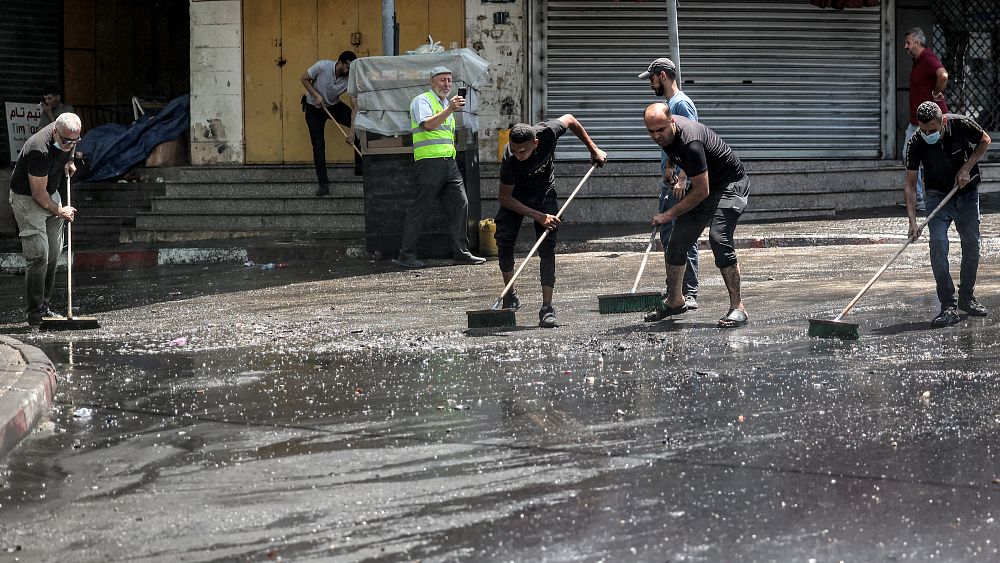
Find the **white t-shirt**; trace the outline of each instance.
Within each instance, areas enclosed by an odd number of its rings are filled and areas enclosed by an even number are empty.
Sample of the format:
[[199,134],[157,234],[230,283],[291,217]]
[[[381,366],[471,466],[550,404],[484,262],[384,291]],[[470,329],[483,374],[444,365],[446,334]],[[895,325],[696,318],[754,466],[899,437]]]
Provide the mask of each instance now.
[[[319,60],[306,71],[308,75],[313,81],[313,86],[323,97],[327,106],[332,106],[339,102],[339,96],[347,90],[348,76],[337,77],[335,67],[337,61],[327,60]],[[315,107],[319,107],[312,96],[307,95],[307,102]]]

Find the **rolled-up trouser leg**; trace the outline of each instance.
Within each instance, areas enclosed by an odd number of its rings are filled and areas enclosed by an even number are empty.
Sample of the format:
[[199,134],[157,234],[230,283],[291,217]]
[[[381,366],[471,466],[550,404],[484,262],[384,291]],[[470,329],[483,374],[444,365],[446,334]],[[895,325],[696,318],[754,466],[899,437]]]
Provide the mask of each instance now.
[[710,246],[713,252],[716,266],[721,269],[735,265],[737,261],[736,251],[734,245],[734,232],[742,211],[732,208],[718,208],[709,226],[710,232],[709,236]]

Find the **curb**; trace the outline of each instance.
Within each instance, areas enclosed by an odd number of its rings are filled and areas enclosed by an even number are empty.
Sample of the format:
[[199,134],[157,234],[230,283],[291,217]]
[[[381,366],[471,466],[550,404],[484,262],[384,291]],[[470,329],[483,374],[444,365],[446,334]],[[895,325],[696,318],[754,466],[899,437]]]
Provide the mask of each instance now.
[[[287,262],[298,260],[308,261],[329,260],[343,257],[368,258],[369,254],[363,245],[351,244],[341,246],[295,245],[284,245],[217,248],[171,248],[140,250],[81,251],[74,253],[74,269],[78,271],[121,270],[134,270],[159,266],[255,262],[259,264]],[[834,235],[782,235],[759,237],[737,237],[734,246],[739,249],[747,249],[894,244],[903,244],[907,239],[906,235],[884,234],[838,234]],[[558,253],[603,252],[643,252],[648,242],[648,235],[637,235],[587,239],[559,239]],[[0,272],[10,274],[22,274],[26,265],[21,253],[0,253]],[[518,241],[517,252],[524,252],[529,249],[533,240]],[[709,249],[708,237],[703,235],[699,240],[700,249]],[[658,236],[654,248],[663,251]],[[991,243],[992,237],[983,236],[983,244]],[[65,255],[59,261],[61,268],[65,269]],[[959,238],[952,236],[952,242],[957,242]]]
[[0,460],[8,453],[25,437],[30,433],[39,420],[52,406],[57,385],[55,368],[47,356],[39,349],[8,337],[0,335],[0,347],[6,347],[19,352],[25,364],[21,365],[0,366],[0,369],[20,370],[10,388],[6,390],[0,389]]

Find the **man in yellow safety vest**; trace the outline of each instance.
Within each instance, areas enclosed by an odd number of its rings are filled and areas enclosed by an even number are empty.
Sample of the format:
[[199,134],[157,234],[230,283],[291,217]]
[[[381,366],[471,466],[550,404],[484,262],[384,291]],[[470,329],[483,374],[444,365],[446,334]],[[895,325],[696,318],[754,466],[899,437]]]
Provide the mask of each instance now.
[[463,179],[456,163],[455,132],[456,126],[454,112],[465,105],[465,99],[460,94],[447,99],[452,87],[453,73],[443,65],[431,70],[430,90],[414,98],[410,107],[411,125],[415,164],[417,195],[404,221],[401,249],[394,263],[402,267],[411,269],[424,267],[424,262],[418,259],[416,252],[418,240],[425,220],[439,198],[448,218],[453,257],[455,264],[482,264],[486,259],[470,254],[467,230],[468,202]]

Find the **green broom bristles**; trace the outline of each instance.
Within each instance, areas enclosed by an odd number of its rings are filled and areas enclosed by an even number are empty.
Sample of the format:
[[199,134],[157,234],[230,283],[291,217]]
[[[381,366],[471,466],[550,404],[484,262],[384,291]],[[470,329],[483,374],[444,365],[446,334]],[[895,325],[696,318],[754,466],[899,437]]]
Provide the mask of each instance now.
[[468,323],[468,328],[512,327],[516,325],[515,309],[487,309],[476,311],[467,311]]
[[659,292],[640,292],[638,293],[629,293],[606,295],[598,296],[599,304],[599,314],[606,314],[627,313],[648,311],[656,308],[662,305],[663,295]]
[[829,338],[838,338],[844,340],[856,340],[860,338],[857,324],[838,321],[809,319],[810,324],[808,334],[809,337]]

